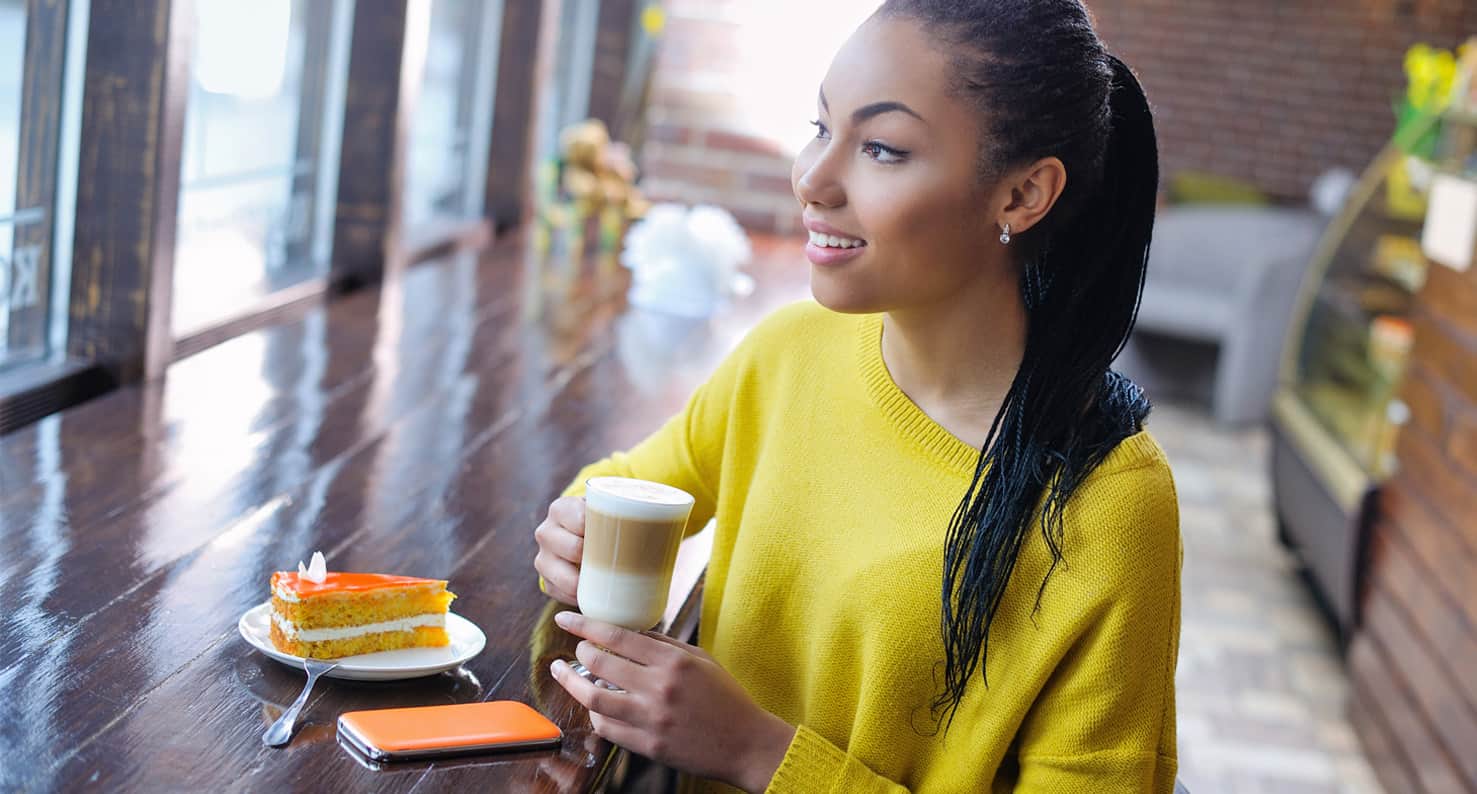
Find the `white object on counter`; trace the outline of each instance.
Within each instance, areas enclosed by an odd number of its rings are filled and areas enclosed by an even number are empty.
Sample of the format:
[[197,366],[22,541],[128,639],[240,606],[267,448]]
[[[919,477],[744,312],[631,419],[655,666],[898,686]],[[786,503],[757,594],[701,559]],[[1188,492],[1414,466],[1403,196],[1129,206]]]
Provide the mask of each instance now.
[[1422,251],[1429,259],[1458,271],[1470,269],[1477,244],[1477,182],[1454,174],[1436,174],[1431,183],[1425,222],[1421,240]]
[[654,312],[692,318],[708,317],[745,283],[737,268],[751,257],[751,249],[747,236],[731,214],[720,208],[705,205],[689,208],[676,204],[661,204],[651,208],[643,219],[627,232],[621,263],[634,272],[628,299],[632,305]]

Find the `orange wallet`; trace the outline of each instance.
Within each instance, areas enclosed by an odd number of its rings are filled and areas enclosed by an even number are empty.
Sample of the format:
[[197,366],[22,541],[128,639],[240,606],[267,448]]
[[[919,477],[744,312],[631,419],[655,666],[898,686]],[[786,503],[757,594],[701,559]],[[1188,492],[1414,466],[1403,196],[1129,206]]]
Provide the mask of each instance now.
[[376,761],[416,759],[493,750],[517,750],[557,746],[563,735],[556,725],[528,705],[514,701],[490,701],[477,703],[355,711],[342,714],[338,722],[338,733],[363,754]]

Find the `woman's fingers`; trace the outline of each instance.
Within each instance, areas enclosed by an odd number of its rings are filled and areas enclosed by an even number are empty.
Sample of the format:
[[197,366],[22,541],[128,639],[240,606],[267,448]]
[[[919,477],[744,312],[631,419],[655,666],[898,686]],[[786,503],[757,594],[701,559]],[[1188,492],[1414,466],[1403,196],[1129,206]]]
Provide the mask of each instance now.
[[707,658],[708,654],[699,647],[682,641],[659,632],[655,630],[640,632],[645,637],[658,641],[678,649],[687,653]]
[[550,519],[539,525],[534,532],[534,537],[540,548],[566,560],[576,563],[582,561],[583,538]]
[[551,503],[548,514],[549,519],[565,529],[578,536],[583,536],[585,521],[585,504],[583,499],[579,497],[562,497]]
[[650,733],[625,722],[592,712],[590,718],[596,734],[626,749],[648,757],[658,757],[654,750],[664,749],[656,743]]
[[570,633],[600,645],[640,665],[648,665],[670,653],[676,652],[675,648],[636,631],[590,619],[576,612],[561,612],[555,615],[555,622]]
[[584,506],[582,498],[564,497],[550,504],[548,517],[533,532],[539,550],[534,561],[534,566],[541,578],[541,591],[560,602],[573,605],[577,603],[579,568],[583,551]]
[[561,559],[541,550],[534,560],[535,569],[544,580],[544,592],[555,600],[572,605],[577,603],[578,579],[579,575],[578,569],[566,560]]
[[634,689],[645,680],[642,666],[591,642],[586,640],[579,643],[576,648],[576,657],[596,678],[603,679],[620,688],[628,690]]
[[591,712],[625,722],[641,718],[640,710],[636,701],[629,693],[611,690],[596,684],[575,672],[563,659],[552,662],[551,672],[555,680],[578,702]]

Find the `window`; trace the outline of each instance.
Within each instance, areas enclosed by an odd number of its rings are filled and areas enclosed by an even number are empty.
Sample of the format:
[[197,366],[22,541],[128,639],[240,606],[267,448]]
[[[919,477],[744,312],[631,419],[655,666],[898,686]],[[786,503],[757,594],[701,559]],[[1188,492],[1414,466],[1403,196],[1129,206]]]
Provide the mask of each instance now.
[[543,162],[557,156],[559,132],[569,125],[582,121],[588,116],[589,96],[599,18],[599,3],[595,0],[572,0],[560,5],[557,42],[554,52],[554,69],[550,82],[544,89],[551,96],[539,103],[537,162]]
[[185,114],[173,291],[172,326],[178,338],[263,310],[273,296],[298,286],[320,287],[330,260],[353,0],[200,0],[196,4],[194,48]]
[[80,2],[69,20],[69,4],[28,4],[23,0],[0,0],[0,371],[49,359],[63,349],[77,144],[87,4]]
[[495,92],[502,0],[432,0],[422,68],[409,137],[404,208],[404,223],[412,247],[450,226],[480,218],[482,211]]

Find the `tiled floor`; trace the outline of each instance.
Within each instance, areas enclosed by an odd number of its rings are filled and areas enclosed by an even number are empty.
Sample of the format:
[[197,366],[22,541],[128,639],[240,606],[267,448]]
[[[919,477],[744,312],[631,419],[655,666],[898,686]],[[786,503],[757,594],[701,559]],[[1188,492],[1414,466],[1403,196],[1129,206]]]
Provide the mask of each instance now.
[[1349,682],[1332,633],[1296,571],[1296,560],[1276,540],[1268,474],[1268,439],[1264,430],[1231,431],[1217,427],[1202,410],[1160,403],[1151,416],[1149,425],[1168,453],[1178,488],[1184,544],[1182,631],[1177,681],[1180,778],[1193,794],[1271,794],[1275,792],[1377,794],[1382,791],[1344,714]]

